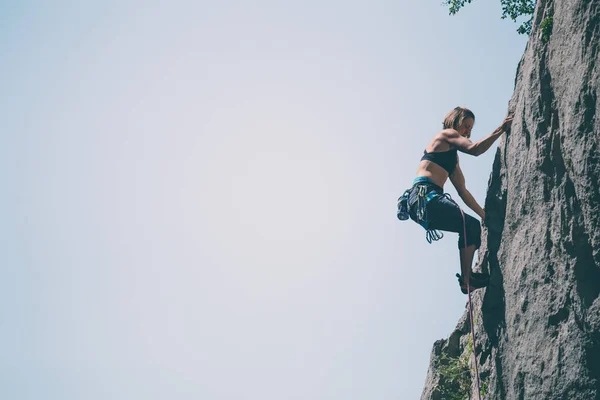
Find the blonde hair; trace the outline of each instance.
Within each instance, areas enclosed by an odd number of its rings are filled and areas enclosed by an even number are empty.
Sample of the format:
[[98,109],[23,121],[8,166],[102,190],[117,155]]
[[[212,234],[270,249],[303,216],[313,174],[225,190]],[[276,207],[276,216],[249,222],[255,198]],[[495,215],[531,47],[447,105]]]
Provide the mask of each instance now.
[[463,124],[464,119],[471,118],[475,120],[474,113],[470,110],[464,107],[456,107],[447,114],[443,122],[443,129],[456,129]]

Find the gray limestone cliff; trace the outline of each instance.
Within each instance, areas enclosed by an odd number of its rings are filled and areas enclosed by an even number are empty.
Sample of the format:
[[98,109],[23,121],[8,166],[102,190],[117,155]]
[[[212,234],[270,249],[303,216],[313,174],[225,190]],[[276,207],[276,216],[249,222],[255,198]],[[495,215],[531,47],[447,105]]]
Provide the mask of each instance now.
[[[482,399],[531,399],[600,400],[600,105],[598,98],[600,87],[600,0],[538,0],[529,41],[518,67],[514,94],[508,107],[515,117],[511,132],[501,140],[496,154],[485,203],[487,219],[476,268],[491,272],[491,287],[474,293],[476,345],[475,351],[484,393]],[[475,379],[457,382],[451,368],[465,364],[459,380],[473,375],[472,347],[469,343],[469,320],[466,312],[448,338],[434,343],[428,374],[421,399],[477,398]],[[460,383],[467,384],[466,394],[460,392]]]

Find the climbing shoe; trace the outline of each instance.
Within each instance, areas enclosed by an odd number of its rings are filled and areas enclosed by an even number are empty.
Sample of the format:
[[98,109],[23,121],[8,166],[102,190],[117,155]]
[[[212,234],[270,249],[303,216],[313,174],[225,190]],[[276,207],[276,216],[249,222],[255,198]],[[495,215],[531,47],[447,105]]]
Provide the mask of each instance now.
[[[485,287],[489,286],[489,274],[473,272],[471,274],[470,285],[471,291]],[[464,284],[461,275],[457,273],[456,276],[458,279],[462,294],[467,294],[468,292],[466,287],[463,287]]]

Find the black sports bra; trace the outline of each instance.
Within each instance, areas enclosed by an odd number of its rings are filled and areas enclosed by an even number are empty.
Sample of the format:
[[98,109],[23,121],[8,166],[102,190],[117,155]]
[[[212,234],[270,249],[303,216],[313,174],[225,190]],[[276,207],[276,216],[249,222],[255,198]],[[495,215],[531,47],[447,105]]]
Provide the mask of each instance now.
[[447,171],[450,176],[456,167],[457,163],[457,149],[447,151],[443,152],[433,152],[429,153],[424,149],[424,154],[421,159],[421,161],[426,160],[436,163]]

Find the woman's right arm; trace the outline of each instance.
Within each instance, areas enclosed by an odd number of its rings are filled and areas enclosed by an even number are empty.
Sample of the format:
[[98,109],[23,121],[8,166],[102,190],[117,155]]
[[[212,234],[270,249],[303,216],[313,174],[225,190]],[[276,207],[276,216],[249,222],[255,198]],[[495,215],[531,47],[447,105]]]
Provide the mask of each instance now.
[[486,152],[497,139],[505,132],[509,130],[513,119],[512,117],[507,117],[499,127],[486,137],[474,143],[459,134],[456,130],[450,129],[444,131],[448,143],[460,151],[474,156],[478,156]]

